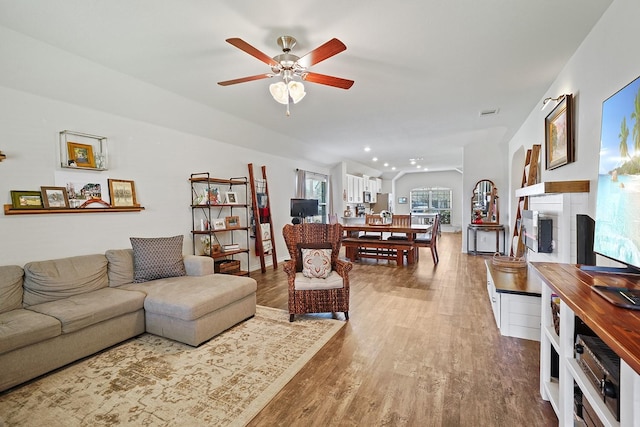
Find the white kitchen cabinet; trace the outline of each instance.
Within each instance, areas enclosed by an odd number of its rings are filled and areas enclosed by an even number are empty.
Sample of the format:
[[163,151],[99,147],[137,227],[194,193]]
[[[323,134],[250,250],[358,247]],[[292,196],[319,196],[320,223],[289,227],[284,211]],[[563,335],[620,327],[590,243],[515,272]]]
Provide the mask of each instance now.
[[491,260],[486,260],[487,278],[487,289],[496,323],[502,335],[538,341],[540,340],[540,313],[541,295],[539,282],[529,280],[527,269],[525,268],[520,271],[513,269],[506,271],[497,268],[493,265]]

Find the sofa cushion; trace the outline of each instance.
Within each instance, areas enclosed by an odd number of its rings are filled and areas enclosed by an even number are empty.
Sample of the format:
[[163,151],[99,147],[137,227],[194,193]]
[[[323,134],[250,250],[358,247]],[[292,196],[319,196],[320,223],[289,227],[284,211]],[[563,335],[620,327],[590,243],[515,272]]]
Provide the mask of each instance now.
[[134,272],[133,249],[115,249],[113,250],[106,250],[105,255],[108,261],[108,274],[109,286],[114,287],[118,287],[124,284],[133,283],[134,279]]
[[91,292],[77,295],[61,300],[31,306],[27,309],[56,318],[62,323],[62,333],[70,333],[100,322],[142,309],[145,297],[144,293],[111,288],[106,288]]
[[315,290],[338,289],[343,287],[343,278],[335,271],[331,271],[327,278],[323,279],[319,278],[312,278],[306,277],[301,273],[296,273],[294,285],[296,290]]
[[215,274],[214,259],[208,256],[190,255],[185,255],[183,258],[186,271],[188,276],[202,276],[211,274]]
[[61,334],[61,323],[55,318],[24,309],[18,309],[8,312],[0,313],[0,354],[1,354],[55,337]]
[[133,249],[134,271],[134,282],[139,283],[152,280],[171,277],[184,276],[186,275],[182,254],[183,236],[152,238],[130,238]]
[[219,274],[202,276],[190,276],[175,278],[168,278],[137,284],[124,285],[121,289],[137,290],[147,294],[144,303],[144,307],[147,312],[178,318],[187,321],[194,320],[228,305],[256,292],[257,284],[255,280],[247,277]]
[[107,260],[105,256],[98,254],[70,257],[60,259],[27,263],[24,267],[24,294],[23,301],[26,306],[49,302],[100,289],[108,286],[107,269]]
[[24,273],[22,268],[18,266],[13,266],[0,266],[0,313],[2,313],[17,309],[22,308],[23,290],[23,277]]

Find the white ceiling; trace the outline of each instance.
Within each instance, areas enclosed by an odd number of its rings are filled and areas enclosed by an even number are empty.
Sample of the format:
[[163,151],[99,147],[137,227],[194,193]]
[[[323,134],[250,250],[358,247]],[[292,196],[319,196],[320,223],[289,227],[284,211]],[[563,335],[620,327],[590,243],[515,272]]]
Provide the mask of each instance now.
[[[273,130],[294,144],[262,145],[264,150],[275,154],[308,158],[319,146],[339,157],[377,169],[388,177],[400,171],[415,171],[408,159],[421,158],[419,165],[429,170],[462,169],[462,148],[467,144],[508,141],[545,94],[553,80],[613,0],[410,0],[393,2],[378,0],[267,1],[157,0],[0,0],[0,25],[226,113]],[[334,37],[345,43],[347,50],[312,67],[310,71],[356,80],[350,91],[306,82],[306,98],[291,108],[291,117],[285,117],[285,107],[273,101],[268,92],[269,79],[222,87],[215,82],[269,72],[268,66],[224,41],[237,36],[272,57],[282,52],[275,41],[281,35],[293,35],[299,42],[292,52],[299,57]],[[480,111],[499,109],[498,115],[481,117]]]

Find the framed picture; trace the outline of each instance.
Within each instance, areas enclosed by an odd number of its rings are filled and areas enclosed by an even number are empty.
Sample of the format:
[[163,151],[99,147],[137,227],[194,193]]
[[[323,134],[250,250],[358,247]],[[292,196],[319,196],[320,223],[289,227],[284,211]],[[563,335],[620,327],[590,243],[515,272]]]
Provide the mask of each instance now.
[[546,169],[549,170],[562,166],[574,161],[573,124],[573,118],[572,95],[568,94],[563,98],[549,115],[545,119],[545,139],[546,161]]
[[226,228],[226,223],[225,219],[214,219],[213,222],[213,229],[216,230],[225,230]]
[[225,218],[225,225],[226,229],[240,228],[240,221],[239,216],[228,216],[226,217]]
[[407,197],[399,197],[398,200],[398,204],[407,204]]
[[136,199],[134,181],[112,179],[108,179],[109,192],[110,194],[111,206],[116,207],[134,207],[139,206]]
[[43,207],[42,198],[42,193],[39,191],[13,191],[12,189],[11,194],[12,204],[12,208],[17,209],[40,209]]
[[226,192],[225,195],[226,203],[229,204],[237,204],[238,202],[238,197],[236,192]]
[[70,207],[68,195],[67,191],[65,187],[55,187],[41,186],[41,192],[43,203],[45,208],[68,208]]
[[83,144],[72,142],[67,142],[68,151],[69,159],[69,165],[72,166],[75,162],[75,166],[82,167],[96,168],[95,159],[92,146],[88,144]]

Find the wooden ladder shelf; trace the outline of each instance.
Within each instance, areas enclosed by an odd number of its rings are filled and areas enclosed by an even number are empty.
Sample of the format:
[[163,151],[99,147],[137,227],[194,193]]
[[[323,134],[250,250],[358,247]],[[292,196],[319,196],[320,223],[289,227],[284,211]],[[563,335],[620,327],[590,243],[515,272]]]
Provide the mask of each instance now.
[[[525,249],[521,225],[522,211],[527,210],[529,206],[529,196],[519,196],[511,243],[510,256],[523,257]],[[540,144],[534,144],[532,148],[527,150],[521,184],[521,188],[537,184],[537,175],[541,146]]]
[[[269,196],[265,166],[261,166],[262,178],[256,180],[253,169],[253,164],[249,162],[248,166],[251,189],[252,205],[254,220],[256,241],[255,246],[256,256],[260,257],[261,270],[264,274],[266,270],[265,256],[270,252],[272,257],[272,263],[274,270],[277,269],[277,260],[276,249],[270,205],[271,200]],[[260,197],[260,204],[258,203]]]

